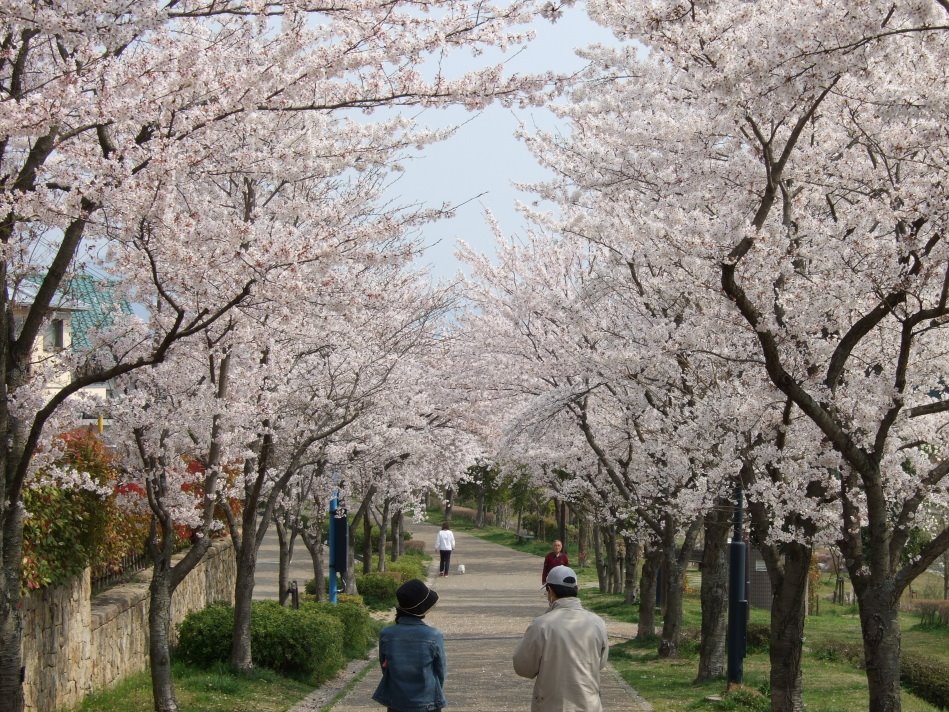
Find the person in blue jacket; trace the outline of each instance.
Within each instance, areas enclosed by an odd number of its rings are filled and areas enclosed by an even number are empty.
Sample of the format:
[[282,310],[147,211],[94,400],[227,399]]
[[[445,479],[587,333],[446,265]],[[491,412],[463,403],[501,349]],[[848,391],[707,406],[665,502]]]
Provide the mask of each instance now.
[[443,635],[438,629],[423,622],[424,614],[438,601],[438,594],[419,580],[413,579],[402,584],[397,591],[396,624],[382,629],[379,642],[379,660],[382,671],[382,678],[373,695],[373,700],[387,707],[389,712],[436,712],[447,705],[443,690],[447,669]]

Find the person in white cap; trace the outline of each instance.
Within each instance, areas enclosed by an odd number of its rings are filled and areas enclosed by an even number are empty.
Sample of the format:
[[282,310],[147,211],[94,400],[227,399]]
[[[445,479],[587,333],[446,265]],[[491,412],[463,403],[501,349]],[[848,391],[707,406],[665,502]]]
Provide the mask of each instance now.
[[549,604],[548,611],[532,621],[515,651],[513,659],[514,669],[519,676],[535,680],[531,712],[602,712],[600,693],[600,670],[606,665],[608,657],[608,641],[605,623],[599,616],[583,608],[577,596],[578,584],[576,573],[568,566],[557,566],[550,570],[544,582]]

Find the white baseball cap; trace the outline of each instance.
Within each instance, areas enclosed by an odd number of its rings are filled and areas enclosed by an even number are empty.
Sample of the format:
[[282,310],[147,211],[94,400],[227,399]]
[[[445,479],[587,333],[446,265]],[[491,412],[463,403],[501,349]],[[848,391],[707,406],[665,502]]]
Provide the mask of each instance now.
[[549,571],[544,583],[544,588],[548,585],[555,585],[577,587],[578,585],[577,575],[571,568],[561,565],[553,568]]

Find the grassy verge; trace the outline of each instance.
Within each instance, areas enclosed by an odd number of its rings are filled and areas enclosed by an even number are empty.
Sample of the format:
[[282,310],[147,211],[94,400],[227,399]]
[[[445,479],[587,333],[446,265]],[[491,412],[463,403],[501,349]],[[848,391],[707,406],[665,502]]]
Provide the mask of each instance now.
[[[685,644],[685,652],[679,660],[659,660],[655,644],[631,641],[611,647],[611,661],[627,682],[652,704],[656,712],[670,712],[682,710],[747,710],[751,712],[766,712],[770,707],[767,696],[770,664],[767,650],[753,651],[744,659],[744,681],[746,689],[739,694],[723,695],[723,681],[694,685],[698,659],[695,645]],[[848,712],[869,708],[866,678],[863,671],[846,662],[830,661],[812,652],[819,642],[831,640],[846,642],[860,640],[859,622],[851,607],[828,604],[822,607],[822,615],[808,617],[805,629],[805,653],[803,661],[804,702],[809,712]],[[949,630],[921,629],[909,615],[902,617],[904,650],[911,650],[949,663]],[[581,594],[586,607],[614,619],[636,622],[637,610],[623,603],[621,596],[601,594],[594,589],[585,589]],[[700,621],[698,597],[691,595],[686,598],[684,614],[686,637],[694,641]],[[939,712],[937,708],[903,690],[903,712]],[[769,621],[767,611],[753,609],[750,623],[766,625]]]
[[[770,708],[768,697],[770,663],[766,649],[750,652],[744,662],[744,690],[724,695],[724,682],[716,681],[699,685],[693,684],[698,665],[697,640],[701,621],[699,597],[693,592],[686,596],[684,615],[687,643],[679,660],[659,660],[654,642],[629,641],[611,647],[611,661],[627,682],[652,704],[656,712],[678,712],[684,710],[735,710],[753,712],[767,712]],[[866,677],[864,671],[845,661],[830,660],[814,652],[827,645],[857,643],[862,640],[856,606],[831,604],[827,599],[830,589],[829,583],[820,604],[820,615],[807,617],[805,632],[805,652],[803,660],[804,702],[809,712],[850,712],[869,709]],[[903,651],[949,664],[949,629],[921,627],[917,615],[905,612],[901,617]],[[471,522],[459,518],[453,521],[453,527],[509,548],[542,556],[550,550],[549,542],[519,542],[513,532],[496,527],[475,528]],[[614,620],[637,622],[638,608],[623,603],[622,596],[601,594],[594,588],[585,588],[581,594],[586,607]],[[903,712],[940,712],[938,708],[903,690]],[[769,625],[769,613],[759,609],[751,609],[750,624]],[[928,580],[920,580],[918,589],[935,588]],[[441,521],[437,510],[432,521]]]
[[[267,670],[259,669],[248,675],[236,673],[223,666],[207,670],[176,664],[173,672],[176,695],[181,712],[284,712],[314,690],[312,684],[284,677]],[[88,696],[79,708],[79,712],[151,712],[154,708],[149,674],[145,672],[127,678],[109,690]]]

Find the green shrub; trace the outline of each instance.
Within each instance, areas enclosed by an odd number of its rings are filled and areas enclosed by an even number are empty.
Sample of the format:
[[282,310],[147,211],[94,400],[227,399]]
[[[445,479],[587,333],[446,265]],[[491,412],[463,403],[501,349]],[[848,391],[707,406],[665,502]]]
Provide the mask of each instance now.
[[375,634],[370,624],[371,620],[368,609],[361,600],[352,600],[356,597],[349,597],[348,600],[337,600],[336,604],[325,602],[307,602],[302,605],[300,609],[316,610],[335,617],[343,624],[344,630],[342,645],[344,655],[351,660],[363,657],[372,646],[375,640]]
[[178,641],[175,653],[176,659],[203,668],[208,668],[217,663],[226,662],[229,658],[234,619],[234,610],[230,605],[223,603],[215,603],[202,610],[188,614],[178,627]]
[[696,656],[700,653],[701,635],[700,629],[695,628],[683,628],[680,634],[679,649],[679,656],[686,657]]
[[714,709],[741,712],[770,712],[771,706],[769,697],[752,688],[740,687],[725,693],[722,700],[714,704]]
[[59,436],[65,452],[56,464],[85,473],[102,490],[98,492],[58,484],[28,485],[23,492],[23,504],[28,514],[23,527],[22,585],[31,590],[58,585],[81,573],[88,565],[94,568],[93,572],[120,573],[122,558],[144,552],[150,518],[140,485],[117,485],[118,471],[114,464],[114,457],[97,434],[82,428]]
[[[251,645],[254,664],[288,675],[305,676],[311,681],[319,683],[331,678],[343,665],[344,625],[340,618],[316,609],[302,608],[298,610],[280,606],[276,601],[255,601],[252,608],[251,631]],[[228,604],[214,604],[203,610],[189,614],[178,628],[178,644],[175,651],[176,658],[186,663],[205,668],[229,660],[235,610]]]
[[405,548],[403,556],[420,556],[424,554],[425,550],[425,542],[421,540],[413,540],[411,541],[406,541]]
[[[360,524],[358,526],[351,524],[354,538],[354,550],[358,553],[362,552],[365,541],[364,527]],[[380,529],[377,525],[373,525],[371,529],[370,538],[370,544],[373,554],[377,553],[379,544],[380,534]],[[408,543],[412,538],[412,533],[404,530],[404,540]],[[387,550],[391,551],[392,544],[392,540],[389,536],[389,532],[387,532]]]
[[276,601],[260,601],[253,604],[251,632],[251,643],[254,663],[289,675],[305,675],[319,683],[329,679],[343,666],[343,625],[338,618],[310,607],[295,609],[280,606]]
[[919,655],[904,652],[901,657],[901,683],[915,694],[936,707],[944,709],[949,708],[949,665],[932,658],[925,658]]
[[846,641],[832,638],[828,638],[818,642],[811,650],[812,654],[819,659],[834,662],[845,662],[862,668],[864,664],[864,655],[862,641]]
[[383,573],[371,573],[364,575],[357,575],[356,580],[358,590],[366,605],[371,609],[378,609],[396,606],[396,593],[399,583],[396,579]]
[[541,519],[543,519],[546,537],[552,539],[557,537],[557,523],[555,518],[548,516],[541,517],[537,512],[525,512],[522,517],[521,522],[522,531],[535,533],[535,535],[539,533]]
[[[365,535],[363,525],[356,525],[351,523],[351,527],[353,535],[353,546],[356,553],[361,555],[365,542]],[[378,548],[379,537],[380,533],[379,527],[374,525],[371,529],[370,539],[371,551],[376,552]]]
[[[464,520],[468,522],[475,522],[477,515],[477,509],[463,506],[453,505],[452,510],[452,519]],[[485,525],[494,525],[496,520],[495,514],[491,512],[485,512]]]
[[746,649],[749,654],[767,652],[770,648],[770,625],[761,623],[748,623],[746,631]]
[[391,572],[398,572],[402,574],[402,581],[404,581],[416,578],[424,580],[427,574],[427,562],[418,556],[404,556],[393,562],[386,562],[387,570]]

